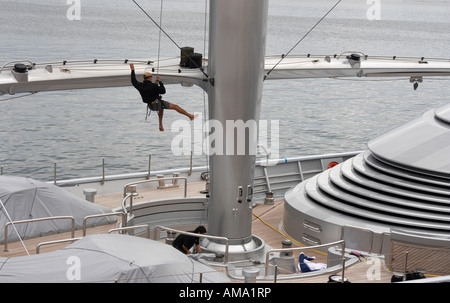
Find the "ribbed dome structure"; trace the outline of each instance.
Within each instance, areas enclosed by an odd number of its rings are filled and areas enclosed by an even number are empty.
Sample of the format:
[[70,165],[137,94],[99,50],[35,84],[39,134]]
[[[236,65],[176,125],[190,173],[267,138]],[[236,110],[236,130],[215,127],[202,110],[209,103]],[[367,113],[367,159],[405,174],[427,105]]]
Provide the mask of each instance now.
[[[341,238],[342,226],[350,226],[355,230],[370,230],[376,237],[374,250],[379,248],[385,235],[390,233],[392,229],[405,231],[425,237],[438,237],[450,239],[450,103],[437,109],[430,110],[417,119],[407,123],[369,142],[368,150],[340,164],[301,183],[285,194],[285,213],[283,221],[283,227],[286,233],[307,245],[331,242]],[[356,243],[362,240],[356,237],[352,240]]]

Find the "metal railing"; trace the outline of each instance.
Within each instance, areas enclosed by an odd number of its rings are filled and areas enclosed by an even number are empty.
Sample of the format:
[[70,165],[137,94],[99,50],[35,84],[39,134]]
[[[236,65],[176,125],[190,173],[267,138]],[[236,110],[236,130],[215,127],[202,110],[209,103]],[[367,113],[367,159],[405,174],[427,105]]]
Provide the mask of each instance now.
[[0,69],[0,73],[2,72],[5,67],[12,63],[20,63],[27,62],[31,64],[32,66],[33,64],[33,62],[29,60],[16,60],[14,61],[10,61],[5,63]]
[[56,240],[52,241],[42,242],[38,244],[37,243],[36,250],[36,254],[39,254],[40,252],[40,247],[46,245],[56,244],[68,242],[72,242],[80,239],[82,238],[78,237],[76,238],[69,238],[60,240]]
[[[102,163],[101,165],[102,175],[99,177],[87,178],[85,179],[90,179],[85,182],[94,182],[93,179],[95,179],[102,184],[100,185],[104,185],[105,183],[112,176],[107,176],[105,172],[106,170],[105,158],[101,158]],[[145,171],[145,179],[148,180],[150,179],[151,169],[151,160],[152,156],[150,153],[148,156],[148,168],[146,173]],[[55,185],[58,183],[57,176],[57,162],[54,162],[53,169],[53,182]],[[193,171],[193,154],[191,151],[189,167],[187,174],[189,176],[191,176]],[[141,176],[144,172],[141,172],[132,174],[130,175],[137,175]],[[1,167],[1,174],[3,174],[3,167]],[[76,180],[79,182],[76,184],[79,184],[80,180]],[[71,181],[69,180],[64,180],[67,181]],[[83,182],[85,181],[80,181]]]
[[128,193],[123,199],[121,205],[123,211],[126,215],[128,213],[126,207],[126,200],[129,199],[130,199],[130,216],[132,215],[133,207],[133,198],[134,194],[132,193]]
[[341,240],[345,240],[344,235],[345,237],[345,230],[346,228],[363,231],[368,232],[370,235],[370,247],[368,251],[370,253],[372,253],[374,236],[374,232],[372,230],[355,226],[347,225],[345,225],[341,227]]
[[162,230],[174,232],[180,234],[188,235],[200,238],[204,238],[225,241],[225,250],[223,263],[226,264],[228,263],[229,253],[229,239],[225,237],[215,236],[202,234],[198,234],[179,230],[157,225],[154,229],[155,231],[154,235],[153,240],[158,240],[160,237],[160,233]]
[[[180,179],[184,180],[184,198],[188,197],[187,196],[187,186],[188,182],[187,181],[187,177],[165,177],[167,178],[162,178],[145,180],[133,182],[129,183],[124,186],[124,191],[123,196],[124,198],[122,202],[122,208],[126,214],[126,201],[128,198],[132,198],[133,194],[127,194],[127,189],[129,186],[138,185],[146,183],[163,181],[168,180],[180,180]],[[132,199],[130,199],[130,212],[132,215],[132,207],[133,207],[132,203]]]
[[8,252],[8,226],[14,224],[30,223],[35,222],[41,221],[56,220],[70,219],[72,222],[71,236],[74,237],[75,227],[75,221],[74,217],[70,216],[56,216],[52,217],[48,217],[32,219],[15,221],[9,222],[5,225],[5,229],[4,248],[4,252]]
[[127,194],[127,187],[130,186],[135,185],[139,185],[145,183],[156,182],[170,180],[176,180],[183,179],[184,181],[184,197],[188,196],[187,195],[187,177],[164,177],[166,178],[161,178],[145,180],[133,182],[124,185],[124,192],[123,196],[124,198]]
[[114,212],[112,213],[108,213],[93,215],[86,216],[83,221],[83,236],[86,236],[87,230],[87,223],[86,223],[88,219],[101,217],[116,216],[121,216],[122,218],[122,226],[126,227],[127,223],[127,220],[126,213],[120,212]]
[[[305,250],[321,248],[322,247],[334,246],[341,245],[342,247],[342,251],[341,255],[342,261],[342,281],[344,281],[345,256],[345,242],[344,240],[340,240],[338,241],[319,245],[303,247],[286,248],[274,249],[270,249],[270,250],[266,252],[265,267],[265,276],[267,279],[269,272],[269,262],[270,254],[276,252],[285,252],[285,253],[289,252]],[[276,273],[274,278],[276,279]]]
[[113,233],[111,232],[122,231],[131,230],[139,228],[145,228],[146,230],[146,238],[149,239],[150,239],[150,227],[147,225],[137,225],[135,226],[125,227],[110,229],[108,232],[108,234]]

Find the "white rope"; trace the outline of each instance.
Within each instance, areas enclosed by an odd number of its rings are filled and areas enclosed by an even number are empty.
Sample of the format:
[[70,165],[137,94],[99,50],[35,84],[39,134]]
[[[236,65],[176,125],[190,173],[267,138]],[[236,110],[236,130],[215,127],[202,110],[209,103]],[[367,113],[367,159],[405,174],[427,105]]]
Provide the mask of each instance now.
[[9,221],[13,227],[19,239],[27,254],[28,255],[30,255],[23,241],[14,224],[2,201],[0,198],[0,203]]

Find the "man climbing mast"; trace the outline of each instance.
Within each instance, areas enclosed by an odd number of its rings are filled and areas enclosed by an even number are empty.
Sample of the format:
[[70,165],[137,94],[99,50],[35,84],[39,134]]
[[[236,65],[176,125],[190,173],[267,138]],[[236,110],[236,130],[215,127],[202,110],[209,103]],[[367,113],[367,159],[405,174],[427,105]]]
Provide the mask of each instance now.
[[143,73],[144,82],[139,82],[136,80],[134,64],[130,64],[131,72],[131,82],[134,87],[138,90],[141,95],[143,102],[148,104],[148,108],[154,111],[158,111],[159,121],[159,130],[164,131],[162,122],[164,111],[164,109],[172,109],[186,116],[191,120],[195,119],[198,115],[197,114],[193,115],[188,113],[184,109],[177,105],[161,99],[161,95],[167,93],[163,84],[158,76],[155,83],[152,82],[152,74],[148,72]]

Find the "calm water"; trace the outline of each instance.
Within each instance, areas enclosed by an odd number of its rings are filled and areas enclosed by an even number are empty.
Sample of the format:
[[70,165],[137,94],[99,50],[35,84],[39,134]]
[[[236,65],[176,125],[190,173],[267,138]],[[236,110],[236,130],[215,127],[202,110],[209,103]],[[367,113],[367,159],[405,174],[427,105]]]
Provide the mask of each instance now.
[[[5,174],[26,176],[42,180],[51,180],[53,176],[53,164],[57,162],[58,179],[101,175],[101,162],[105,159],[107,174],[146,171],[148,155],[152,154],[152,170],[189,166],[189,157],[173,157],[170,146],[177,133],[170,132],[170,125],[181,116],[173,112],[165,112],[165,133],[159,133],[156,113],[144,123],[145,107],[133,87],[39,93],[31,96],[0,102],[0,162]],[[369,140],[421,114],[427,110],[449,102],[450,88],[448,79],[425,80],[415,92],[407,78],[393,81],[356,81],[324,79],[316,80],[265,81],[261,119],[280,120],[280,156],[284,157],[359,150],[365,149]],[[64,0],[0,0],[0,65],[12,60],[27,59],[36,62],[102,58],[123,59],[144,58],[153,60],[157,58],[159,29],[129,0],[97,0],[81,1],[81,21],[69,21],[65,15],[69,7]],[[450,57],[450,1],[394,1],[380,0],[380,20],[369,20],[366,13],[370,7],[365,0],[344,0],[291,54],[339,54],[346,51],[359,51],[369,55]],[[334,5],[335,1],[307,1],[277,0],[270,3],[266,54],[284,54]],[[168,0],[163,2],[163,27],[179,45],[194,47],[197,52],[204,53],[205,0]],[[204,112],[204,94],[198,87],[168,86],[167,99],[191,111]],[[161,57],[178,56],[179,50],[164,36],[161,42]],[[138,1],[158,21],[161,1]],[[206,165],[205,156],[195,156],[193,165]],[[2,96],[0,101],[12,97]]]

